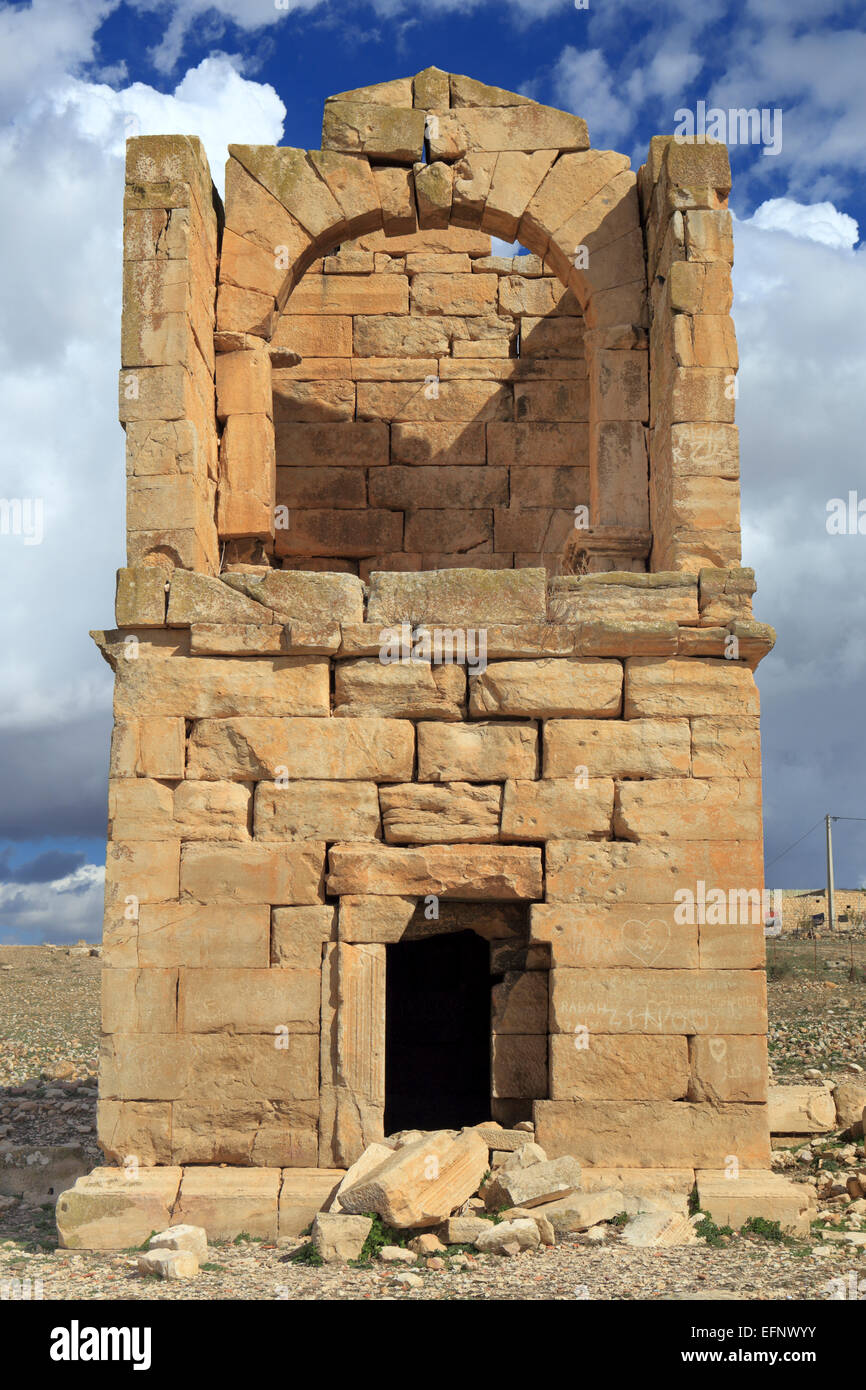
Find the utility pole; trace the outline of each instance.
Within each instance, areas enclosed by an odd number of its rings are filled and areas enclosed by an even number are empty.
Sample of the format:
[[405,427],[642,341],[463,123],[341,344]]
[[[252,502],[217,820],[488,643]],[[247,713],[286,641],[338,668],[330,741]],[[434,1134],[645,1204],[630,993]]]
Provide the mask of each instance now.
[[827,912],[829,929],[831,933],[835,931],[834,880],[832,850],[832,836],[831,823],[834,818],[828,813],[825,818],[826,826],[827,879]]

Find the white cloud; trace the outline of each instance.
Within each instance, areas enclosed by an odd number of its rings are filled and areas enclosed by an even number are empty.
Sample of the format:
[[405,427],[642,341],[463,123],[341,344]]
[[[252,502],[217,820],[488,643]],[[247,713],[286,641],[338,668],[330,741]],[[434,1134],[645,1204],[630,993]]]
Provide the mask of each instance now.
[[837,250],[853,249],[859,238],[858,222],[848,215],[839,211],[829,201],[805,206],[790,197],[770,199],[760,205],[748,221],[762,230],[777,230],[786,232],[795,237],[817,242]]
[[[755,616],[777,627],[778,645],[756,674],[762,692],[765,818],[769,858],[795,839],[821,813],[860,815],[862,804],[861,727],[866,648],[857,635],[866,628],[866,536],[830,536],[826,531],[827,501],[864,488],[862,382],[866,373],[866,347],[862,327],[866,298],[866,251],[851,252],[846,216],[833,208],[821,213],[821,222],[840,231],[835,245],[814,237],[813,209],[784,200],[788,206],[776,227],[765,215],[738,222],[735,230],[734,311],[741,359],[737,413],[741,442],[744,563],[756,567]],[[821,874],[820,849],[809,842],[774,869],[773,883],[807,882]],[[866,874],[866,840],[849,827],[841,849],[851,882]]]
[[615,93],[616,80],[601,50],[593,49],[581,52],[568,45],[561,53],[552,73],[554,100],[568,110],[586,119],[593,145],[603,148],[616,137],[621,137],[632,128],[634,117],[633,109]]
[[105,872],[102,866],[87,864],[61,879],[37,884],[0,884],[0,940],[20,942],[63,941],[82,939],[92,942],[100,940]]
[[0,170],[7,206],[15,211],[0,224],[0,263],[16,270],[5,279],[0,347],[0,411],[4,424],[4,457],[0,479],[0,497],[42,499],[45,513],[44,543],[27,547],[20,536],[0,534],[0,581],[4,594],[4,661],[0,675],[0,726],[31,726],[110,706],[110,675],[87,637],[88,628],[112,624],[114,572],[123,563],[124,451],[116,410],[120,310],[123,143],[132,116],[142,133],[181,132],[201,135],[220,182],[228,140],[275,144],[281,137],[285,108],[271,87],[244,79],[233,60],[217,55],[186,74],[170,95],[138,83],[119,91],[70,76],[33,94],[0,140]]

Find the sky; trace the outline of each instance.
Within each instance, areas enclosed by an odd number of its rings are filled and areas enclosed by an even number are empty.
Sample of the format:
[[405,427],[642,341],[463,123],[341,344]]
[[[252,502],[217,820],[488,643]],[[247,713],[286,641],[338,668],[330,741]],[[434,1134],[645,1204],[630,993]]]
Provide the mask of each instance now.
[[[757,569],[755,616],[777,627],[778,645],[758,670],[763,712],[765,842],[768,887],[807,888],[824,882],[823,815],[865,816],[863,739],[866,662],[866,499],[861,534],[829,534],[828,503],[866,498],[866,257],[858,235],[866,219],[866,21],[861,0],[655,0],[373,0],[137,0],[38,0],[0,7],[0,168],[6,213],[0,222],[0,499],[31,499],[38,508],[0,530],[0,942],[95,939],[100,935],[112,677],[86,633],[113,624],[114,571],[124,563],[124,441],[116,420],[124,140],[130,134],[200,134],[220,187],[228,142],[319,147],[323,101],[330,94],[437,66],[517,91],[585,117],[594,147],[620,149],[639,167],[652,134],[674,132],[684,109],[753,107],[766,111],[774,139],[732,147],[736,324],[740,350],[739,398],[745,563]],[[847,888],[866,884],[866,823],[841,820],[834,827],[836,883]]]

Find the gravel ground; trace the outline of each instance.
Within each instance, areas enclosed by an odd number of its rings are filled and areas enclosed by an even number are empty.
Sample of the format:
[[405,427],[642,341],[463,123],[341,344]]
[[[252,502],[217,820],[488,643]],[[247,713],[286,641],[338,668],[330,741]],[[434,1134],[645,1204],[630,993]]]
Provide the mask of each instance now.
[[[57,1250],[52,1206],[36,1207],[0,1196],[0,1297],[4,1279],[30,1279],[34,1292],[47,1300],[276,1300],[641,1300],[725,1296],[749,1300],[828,1299],[830,1278],[866,1280],[866,1250],[815,1233],[811,1241],[785,1243],[742,1235],[722,1238],[722,1244],[640,1251],[624,1246],[614,1226],[601,1246],[580,1238],[511,1259],[479,1255],[436,1269],[376,1265],[335,1269],[295,1263],[288,1256],[303,1243],[276,1246],[244,1241],[211,1247],[210,1260],[195,1281],[168,1284],[138,1273],[134,1252],[113,1256]],[[100,960],[84,945],[73,947],[0,947],[0,1145],[80,1144],[94,1165],[102,1161],[94,1139]],[[805,1070],[817,1067],[829,1075],[843,1058],[866,1067],[866,986],[795,978],[770,984],[771,1062],[779,1080],[802,1080]],[[784,1167],[818,1182],[823,1224],[840,1236],[862,1224],[846,1210],[847,1197],[829,1195],[829,1181],[839,1170],[858,1173],[866,1167],[861,1144],[847,1149],[824,1142],[801,1161],[785,1154]]]

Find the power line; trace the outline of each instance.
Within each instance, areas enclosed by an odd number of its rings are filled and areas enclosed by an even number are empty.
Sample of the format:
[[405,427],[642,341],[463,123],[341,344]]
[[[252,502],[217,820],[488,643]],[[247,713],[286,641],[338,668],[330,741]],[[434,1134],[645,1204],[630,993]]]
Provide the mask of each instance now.
[[[766,865],[767,870],[780,859],[786,855],[794,848],[798,845],[824,821],[824,817],[820,817],[803,835]],[[831,816],[832,821],[838,821],[840,820],[862,822],[866,823],[866,817],[836,816]]]
[[780,854],[775,857],[766,867],[768,869],[780,859],[786,855],[794,848],[798,845],[822,823],[824,818],[822,817],[803,834],[803,835]]

